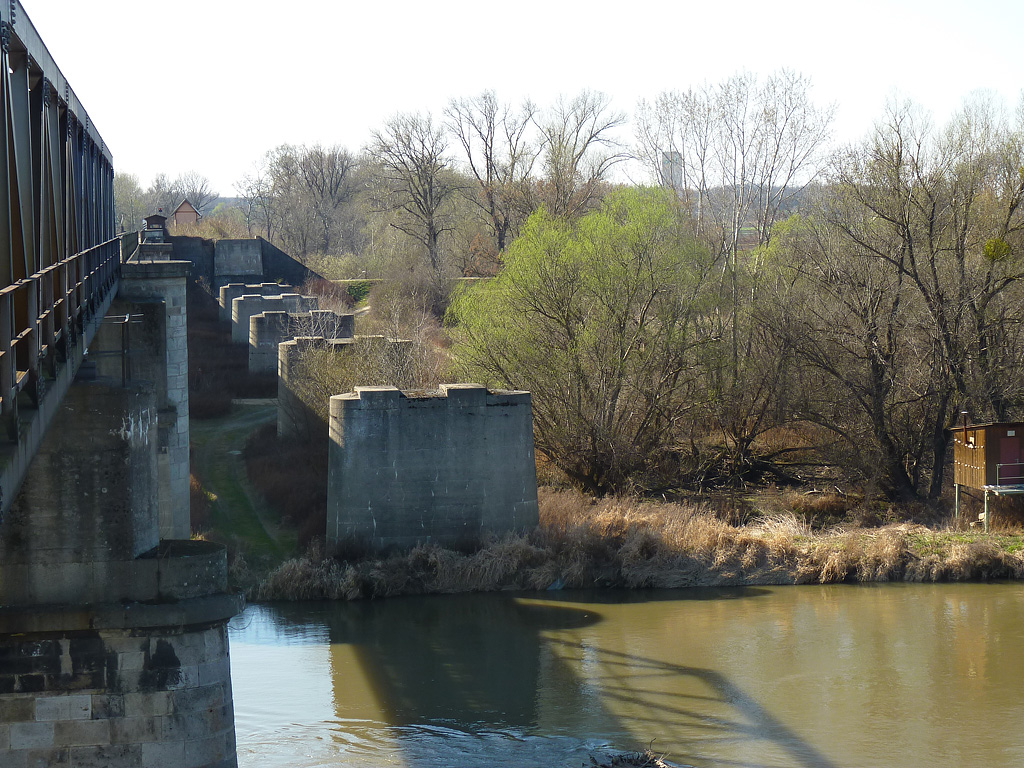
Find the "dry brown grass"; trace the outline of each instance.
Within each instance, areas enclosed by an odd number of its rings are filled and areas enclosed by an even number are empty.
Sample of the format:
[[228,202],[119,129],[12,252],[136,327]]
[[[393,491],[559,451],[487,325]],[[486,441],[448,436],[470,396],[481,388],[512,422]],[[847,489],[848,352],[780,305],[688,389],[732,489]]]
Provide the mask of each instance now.
[[804,518],[791,511],[765,516],[743,526],[731,526],[700,505],[650,502],[619,498],[595,500],[573,491],[542,489],[540,496],[541,524],[534,532],[491,537],[467,554],[428,544],[385,557],[361,556],[342,563],[316,552],[283,565],[251,590],[253,599],[359,599],[398,595],[480,591],[607,587],[636,588],[885,581],[929,581],[1024,577],[1024,538],[1019,533],[996,536],[931,529],[907,523],[876,528],[835,528],[815,534]]

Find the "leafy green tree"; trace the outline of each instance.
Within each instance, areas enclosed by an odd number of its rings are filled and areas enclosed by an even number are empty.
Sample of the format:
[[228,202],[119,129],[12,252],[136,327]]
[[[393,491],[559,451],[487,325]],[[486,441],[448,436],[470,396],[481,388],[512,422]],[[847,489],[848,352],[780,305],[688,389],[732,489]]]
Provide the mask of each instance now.
[[539,209],[527,222],[522,233],[507,249],[504,269],[496,279],[458,294],[448,314],[455,338],[454,356],[460,374],[489,385],[522,389],[532,392],[537,448],[573,480],[592,492],[603,493],[650,480],[676,456],[682,421],[697,395],[690,355],[696,343],[695,319],[703,311],[710,258],[687,234],[686,220],[671,195],[661,190],[635,189],[610,194],[599,209],[573,222]]

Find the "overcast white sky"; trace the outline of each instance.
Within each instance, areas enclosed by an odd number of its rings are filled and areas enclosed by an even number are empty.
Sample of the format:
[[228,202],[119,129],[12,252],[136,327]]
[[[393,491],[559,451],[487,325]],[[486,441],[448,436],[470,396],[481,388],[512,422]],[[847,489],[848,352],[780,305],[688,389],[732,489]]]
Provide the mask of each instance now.
[[357,151],[386,119],[397,112],[428,110],[438,114],[450,98],[475,95],[490,87],[508,102],[529,96],[541,106],[586,87],[610,94],[616,107],[633,114],[638,99],[708,81],[717,82],[742,69],[765,74],[785,66],[811,76],[817,101],[837,103],[836,138],[849,142],[865,135],[894,93],[915,100],[943,122],[974,89],[993,90],[1015,109],[1024,86],[1024,59],[1017,44],[1024,25],[1024,3],[1019,0],[790,0],[706,0],[702,2],[564,2],[560,0],[390,0],[376,3],[341,0],[182,0],[158,4],[136,0],[22,0],[24,7],[112,151],[117,171],[137,174],[144,187],[161,170],[171,176],[193,169],[207,175],[221,195],[234,195],[233,185],[266,151],[282,143],[338,143]]

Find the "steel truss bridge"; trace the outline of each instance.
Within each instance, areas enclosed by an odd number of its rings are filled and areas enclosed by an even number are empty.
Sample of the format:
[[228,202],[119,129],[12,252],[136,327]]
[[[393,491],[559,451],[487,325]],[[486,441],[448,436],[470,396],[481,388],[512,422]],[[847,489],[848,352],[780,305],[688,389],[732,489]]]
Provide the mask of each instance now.
[[0,183],[0,422],[0,516],[9,508],[39,442],[116,290],[122,257],[119,238],[115,237],[112,158],[107,146],[27,16],[19,0],[0,0],[0,131],[0,165],[6,172]]

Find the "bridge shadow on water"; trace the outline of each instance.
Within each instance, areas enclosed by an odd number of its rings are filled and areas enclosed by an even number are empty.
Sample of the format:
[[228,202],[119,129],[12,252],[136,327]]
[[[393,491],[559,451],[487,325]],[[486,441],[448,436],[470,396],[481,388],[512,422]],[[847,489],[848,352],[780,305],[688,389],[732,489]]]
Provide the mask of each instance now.
[[[637,749],[651,743],[674,764],[755,768],[837,768],[836,764],[779,720],[737,681],[716,670],[676,663],[602,642],[603,603],[756,598],[762,591],[752,590],[700,590],[672,593],[555,593],[535,595],[462,595],[370,601],[326,606],[316,611],[316,621],[327,625],[331,644],[331,668],[335,716],[340,725],[383,721],[389,731],[390,751],[399,764],[414,768],[452,764],[497,765],[521,755],[520,764],[535,764],[546,740],[588,748],[610,745],[620,750]],[[555,751],[545,766],[580,765],[580,754]],[[284,622],[302,621],[305,607],[274,608]],[[534,755],[522,743],[540,739]],[[458,742],[451,755],[443,745]]]

